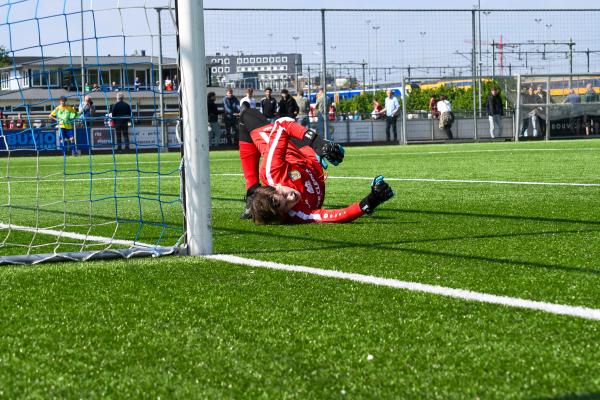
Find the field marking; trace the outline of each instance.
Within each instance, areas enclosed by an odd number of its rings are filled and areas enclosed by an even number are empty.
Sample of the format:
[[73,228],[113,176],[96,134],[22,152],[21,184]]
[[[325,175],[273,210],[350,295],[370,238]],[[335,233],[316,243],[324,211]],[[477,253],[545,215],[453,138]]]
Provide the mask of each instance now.
[[251,259],[230,255],[211,255],[204,258],[221,261],[233,264],[249,266],[255,268],[260,268],[305,273],[320,276],[400,289],[449,297],[472,301],[540,311],[553,314],[570,316],[600,321],[600,309],[543,302],[466,290],[413,282],[353,273],[302,266],[281,264],[280,263]]
[[[491,180],[471,180],[449,179],[419,178],[386,178],[386,181],[424,182],[458,183],[494,184],[505,185],[531,185],[554,186],[564,186],[587,187],[600,187],[600,183],[584,183],[562,182],[545,182],[513,181]],[[374,177],[346,176],[328,176],[328,179],[351,180],[363,180],[372,181]],[[224,173],[220,174],[210,174],[214,176],[243,176],[243,174],[235,173]]]
[[[473,180],[451,179],[419,178],[386,178],[387,181],[445,183],[480,184],[513,185],[555,186],[586,187],[600,187],[600,183],[553,182],[519,181],[489,180]],[[97,177],[93,179],[87,178],[73,178],[47,179],[32,177],[29,179],[18,179],[7,181],[5,177],[0,177],[0,184],[9,184],[32,183],[37,182],[41,184],[56,182],[93,182],[121,180],[146,180],[150,179],[157,180],[159,175],[149,176],[145,173],[141,176],[136,175],[120,177],[109,177],[103,178]],[[371,181],[373,177],[349,176],[330,176],[326,179],[343,180],[360,180]],[[237,173],[215,173],[210,176],[235,177],[243,177],[243,174]],[[167,175],[160,175],[160,180],[169,179],[180,179],[180,175],[175,173]]]
[[0,229],[10,229],[14,230],[48,235],[86,241],[92,241],[107,244],[115,244],[129,246],[152,248],[156,246],[147,243],[116,239],[100,236],[88,235],[65,231],[61,231],[53,229],[39,228],[10,224],[0,223]]

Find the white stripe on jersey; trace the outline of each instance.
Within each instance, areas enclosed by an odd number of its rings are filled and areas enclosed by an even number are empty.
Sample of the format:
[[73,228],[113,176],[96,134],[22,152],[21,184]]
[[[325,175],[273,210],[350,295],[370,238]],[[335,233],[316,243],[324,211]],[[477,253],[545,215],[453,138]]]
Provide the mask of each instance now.
[[271,169],[272,159],[279,140],[283,131],[283,127],[278,127],[277,132],[274,139],[271,144],[268,155],[266,165],[266,175],[269,186],[275,186],[276,184],[273,179],[271,173]]
[[298,217],[304,220],[321,220],[321,215],[319,214],[307,214],[303,212],[299,211],[289,210],[288,214],[293,217]]

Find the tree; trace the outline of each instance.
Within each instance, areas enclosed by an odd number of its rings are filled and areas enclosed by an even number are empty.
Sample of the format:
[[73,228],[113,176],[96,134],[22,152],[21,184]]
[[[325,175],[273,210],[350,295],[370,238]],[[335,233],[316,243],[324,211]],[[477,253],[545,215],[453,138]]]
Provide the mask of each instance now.
[[1,45],[0,46],[0,67],[4,67],[9,65],[11,64],[11,60],[9,54],[9,53],[5,46]]

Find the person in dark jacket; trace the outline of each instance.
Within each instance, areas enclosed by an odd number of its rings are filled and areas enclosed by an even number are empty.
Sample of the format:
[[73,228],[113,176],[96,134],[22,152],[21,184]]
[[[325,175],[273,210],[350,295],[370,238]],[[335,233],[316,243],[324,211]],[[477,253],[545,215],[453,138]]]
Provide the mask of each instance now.
[[218,116],[220,113],[216,104],[216,96],[215,92],[209,92],[207,95],[207,105],[209,129],[209,134],[212,139],[219,139],[221,135],[221,129],[218,120]]
[[503,106],[501,97],[498,92],[496,87],[491,87],[491,94],[487,97],[486,110],[488,115],[490,127],[490,136],[493,140],[496,134],[501,135],[502,131],[502,117],[504,114]]
[[114,122],[116,132],[117,144],[117,150],[128,149],[129,147],[129,141],[128,128],[130,120],[131,120],[132,112],[130,105],[124,101],[125,94],[121,93],[117,93],[117,102],[110,107],[111,117]]
[[[226,131],[226,136],[228,144],[232,144],[236,142],[238,138],[239,134],[238,119],[240,111],[240,103],[238,99],[233,94],[233,90],[229,88],[226,93],[226,97],[223,98],[224,118],[225,127]],[[233,138],[231,134],[233,129]]]
[[299,112],[299,108],[295,100],[289,93],[288,89],[284,89],[280,92],[282,97],[279,103],[279,117],[287,117],[291,118],[295,120]]
[[277,118],[276,113],[277,115],[277,100],[271,96],[273,90],[269,87],[267,87],[264,92],[265,93],[265,97],[261,99],[260,103],[262,114],[270,121],[268,122],[272,122]]

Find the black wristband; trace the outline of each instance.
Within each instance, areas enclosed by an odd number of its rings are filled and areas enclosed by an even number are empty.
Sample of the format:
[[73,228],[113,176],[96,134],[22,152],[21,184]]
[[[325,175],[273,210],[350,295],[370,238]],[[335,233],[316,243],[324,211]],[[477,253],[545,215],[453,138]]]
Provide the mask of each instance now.
[[359,204],[361,210],[367,214],[372,214],[375,209],[380,203],[373,195],[374,194],[370,194],[364,198]]

